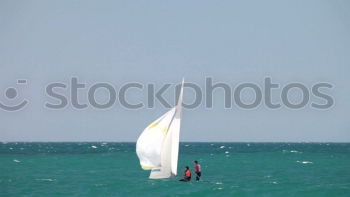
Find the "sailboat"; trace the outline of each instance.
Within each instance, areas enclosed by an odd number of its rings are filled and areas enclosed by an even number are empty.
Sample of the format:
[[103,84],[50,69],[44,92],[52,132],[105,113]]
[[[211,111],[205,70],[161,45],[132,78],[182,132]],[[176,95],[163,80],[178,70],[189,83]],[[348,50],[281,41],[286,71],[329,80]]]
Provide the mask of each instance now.
[[184,80],[182,80],[181,88],[179,96],[177,105],[169,111],[153,122],[142,132],[137,141],[136,146],[136,152],[138,157],[140,161],[141,168],[145,170],[151,170],[149,178],[152,179],[160,179],[169,178],[177,175],[178,158],[179,150],[179,141],[181,118],[181,112],[183,96],[183,92]]

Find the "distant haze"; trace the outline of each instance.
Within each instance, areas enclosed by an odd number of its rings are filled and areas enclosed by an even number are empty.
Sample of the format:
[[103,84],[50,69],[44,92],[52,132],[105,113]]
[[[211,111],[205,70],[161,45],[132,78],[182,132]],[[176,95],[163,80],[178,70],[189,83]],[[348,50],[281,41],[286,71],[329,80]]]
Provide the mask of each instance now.
[[[305,141],[328,142],[350,142],[349,112],[350,108],[350,1],[278,1],[91,1],[54,1],[34,0],[23,1],[1,0],[0,8],[0,102],[7,105],[15,105],[26,99],[29,103],[20,111],[10,112],[0,109],[0,141],[135,141],[146,126],[169,110],[156,101],[154,108],[133,110],[124,108],[118,102],[112,107],[103,111],[90,106],[86,109],[73,109],[71,103],[63,109],[53,110],[44,107],[46,102],[57,102],[45,94],[45,87],[52,82],[66,83],[69,87],[71,78],[75,77],[89,87],[98,82],[105,82],[113,85],[118,90],[124,83],[137,82],[145,85],[154,84],[158,88],[167,83],[173,84],[164,96],[174,105],[174,85],[180,83],[183,78],[204,88],[206,77],[212,77],[214,83],[225,82],[233,88],[242,83],[249,82],[263,87],[265,77],[271,77],[272,81],[283,86],[292,82],[300,82],[310,89],[315,83],[324,82],[332,84],[333,88],[326,91],[334,100],[335,104],[330,108],[322,110],[310,108],[310,104],[301,109],[292,110],[283,106],[277,109],[268,109],[263,102],[255,109],[242,109],[234,105],[228,109],[224,108],[224,91],[218,88],[213,95],[214,104],[210,110],[203,104],[194,109],[183,111],[181,141],[203,141],[296,142]],[[147,102],[147,90],[130,89],[127,94],[130,103]],[[184,93],[184,101],[190,104],[193,99],[193,91],[187,89]],[[280,102],[281,87],[272,94],[273,102]],[[87,89],[82,89],[79,95],[82,102],[87,102]],[[58,90],[70,98],[70,88]],[[99,90],[101,102],[106,98],[105,92]],[[300,98],[298,92],[291,92],[295,99]],[[323,102],[311,96],[310,102]],[[26,84],[16,82],[25,79]]]

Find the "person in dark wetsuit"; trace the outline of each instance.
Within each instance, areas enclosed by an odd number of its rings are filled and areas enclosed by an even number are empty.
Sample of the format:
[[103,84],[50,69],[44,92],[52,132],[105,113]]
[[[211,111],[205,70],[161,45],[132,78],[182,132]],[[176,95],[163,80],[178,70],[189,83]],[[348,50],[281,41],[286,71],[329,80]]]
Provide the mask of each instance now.
[[185,170],[184,178],[178,181],[180,181],[187,182],[191,180],[191,170],[190,172],[188,165],[187,167],[186,165]]
[[194,161],[195,165],[194,167],[195,169],[196,177],[196,181],[199,181],[201,176],[201,167],[199,163],[197,162],[199,161]]

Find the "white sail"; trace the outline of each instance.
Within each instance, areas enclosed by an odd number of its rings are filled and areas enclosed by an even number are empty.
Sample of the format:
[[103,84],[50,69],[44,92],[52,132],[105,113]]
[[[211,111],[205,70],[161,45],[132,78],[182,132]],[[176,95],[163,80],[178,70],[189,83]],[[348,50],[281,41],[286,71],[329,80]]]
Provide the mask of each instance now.
[[182,83],[178,101],[176,108],[176,112],[175,113],[174,118],[170,126],[170,132],[172,135],[172,139],[171,166],[171,171],[173,175],[177,175],[178,158],[179,148],[180,127],[181,125],[181,112],[183,97],[183,90],[184,80],[182,80]]
[[171,109],[171,110],[155,121],[143,131],[138,140],[137,139],[136,150],[137,154],[140,160],[141,167],[146,170],[152,170],[150,176],[151,179],[168,178],[172,175],[177,175],[178,154],[179,150],[179,136],[180,132],[181,110],[182,105],[183,85],[184,81],[182,84],[177,106]]
[[164,140],[168,131],[168,127],[172,120],[175,113],[175,108],[173,108],[148,126],[142,133],[139,137],[136,144],[136,152],[139,159],[141,167],[145,170],[151,170],[152,168],[161,167],[161,153]]

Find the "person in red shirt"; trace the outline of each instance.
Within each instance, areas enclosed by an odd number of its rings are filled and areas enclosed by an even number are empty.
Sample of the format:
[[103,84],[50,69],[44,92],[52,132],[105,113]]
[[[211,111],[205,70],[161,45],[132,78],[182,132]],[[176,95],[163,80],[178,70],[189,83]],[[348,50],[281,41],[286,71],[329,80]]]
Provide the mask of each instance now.
[[184,178],[179,181],[187,182],[191,180],[191,170],[190,172],[188,165],[187,167],[186,165],[185,170]]
[[196,177],[196,181],[199,181],[201,176],[201,167],[199,163],[197,162],[199,161],[194,161],[195,165],[194,167],[195,169]]

